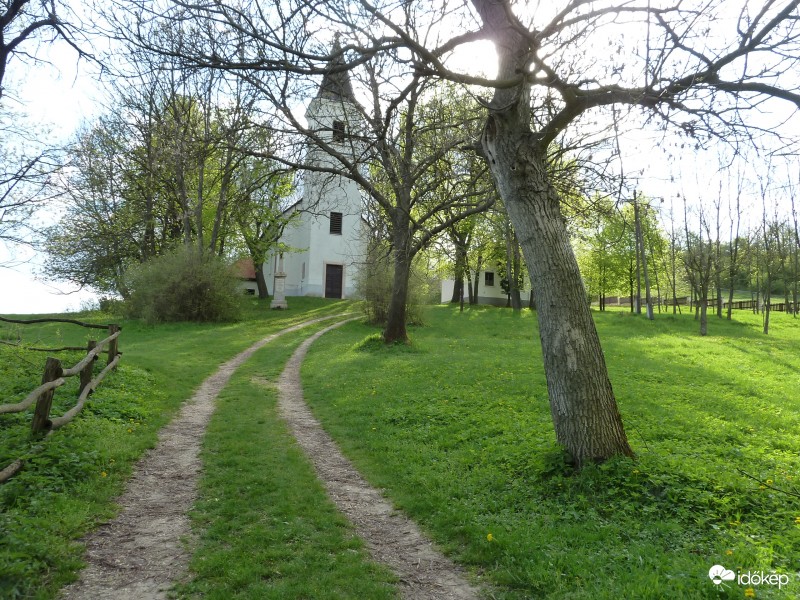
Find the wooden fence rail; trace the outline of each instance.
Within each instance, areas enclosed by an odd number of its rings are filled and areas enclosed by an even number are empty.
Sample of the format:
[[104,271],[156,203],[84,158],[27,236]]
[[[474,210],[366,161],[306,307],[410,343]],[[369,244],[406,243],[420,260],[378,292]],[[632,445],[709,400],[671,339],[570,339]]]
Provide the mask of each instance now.
[[[670,307],[676,304],[679,306],[691,306],[695,307],[700,304],[700,300],[694,300],[688,297],[678,297],[676,301],[671,298],[662,298],[660,303],[664,306]],[[770,302],[770,311],[795,313],[800,311],[800,303],[796,304],[792,302],[787,303],[783,302],[778,303]],[[758,303],[754,300],[747,300],[743,301],[734,301],[730,303],[733,310],[753,310],[757,308],[762,309],[765,307],[763,302]],[[604,298],[604,305],[630,306],[631,302],[631,296],[608,296]],[[706,302],[708,307],[716,306],[717,298],[709,298]],[[650,299],[654,306],[659,304],[659,299],[657,297]],[[723,300],[723,309],[727,309],[729,302]]]
[[[86,400],[110,371],[116,368],[121,356],[118,347],[118,339],[121,333],[120,326],[113,324],[100,326],[85,324],[76,321],[52,319],[54,320],[33,320],[29,322],[66,321],[90,327],[107,329],[110,335],[101,341],[90,340],[87,344],[87,354],[74,366],[64,369],[60,360],[49,356],[46,362],[41,385],[35,389],[23,400],[17,403],[0,405],[0,414],[25,412],[30,406],[36,403],[31,423],[32,434],[48,436],[74,419],[84,407]],[[57,388],[65,384],[67,379],[78,375],[80,379],[77,404],[60,417],[50,419],[50,411],[54,394]],[[0,471],[0,484],[18,472],[24,464],[23,459],[18,459]],[[107,345],[107,365],[96,377],[92,378],[94,363]],[[0,317],[4,322],[11,320]],[[21,323],[26,321],[11,321]]]

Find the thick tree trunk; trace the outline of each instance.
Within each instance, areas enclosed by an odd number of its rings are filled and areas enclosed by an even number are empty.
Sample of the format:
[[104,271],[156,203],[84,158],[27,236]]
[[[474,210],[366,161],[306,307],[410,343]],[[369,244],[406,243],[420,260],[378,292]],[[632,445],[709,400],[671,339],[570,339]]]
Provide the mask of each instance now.
[[254,262],[256,277],[256,282],[258,293],[258,299],[265,299],[269,297],[268,286],[264,275],[263,262]]
[[733,280],[734,278],[732,274],[730,277],[730,287],[728,297],[727,315],[726,316],[727,320],[732,320],[732,306],[734,297],[734,293]]
[[700,326],[700,336],[707,336],[707,320],[708,298],[707,288],[701,288],[700,299],[698,305],[698,310]]
[[552,416],[558,441],[569,453],[576,465],[605,460],[616,455],[634,455],[627,440],[607,371],[597,332],[584,296],[584,287],[555,191],[549,181],[544,157],[526,127],[506,112],[490,113],[483,140],[483,146],[498,188],[518,236],[531,273]]
[[[625,434],[589,305],[585,300],[583,283],[560,209],[558,196],[549,180],[542,143],[531,131],[529,83],[521,81],[517,87],[497,88],[488,110],[489,114],[481,141],[483,152],[520,242],[530,272],[536,307],[552,416],[557,439],[578,466],[594,461],[602,461],[618,455],[633,455]],[[532,38],[521,34],[511,17],[506,3],[489,0],[472,0],[486,30],[495,42],[498,55],[498,79],[512,79],[528,71]]]
[[394,246],[393,250],[394,262],[394,269],[392,291],[388,310],[386,327],[383,336],[386,344],[408,341],[406,326],[406,308],[411,261],[409,249],[410,243],[408,231],[408,222],[395,224],[393,238]]

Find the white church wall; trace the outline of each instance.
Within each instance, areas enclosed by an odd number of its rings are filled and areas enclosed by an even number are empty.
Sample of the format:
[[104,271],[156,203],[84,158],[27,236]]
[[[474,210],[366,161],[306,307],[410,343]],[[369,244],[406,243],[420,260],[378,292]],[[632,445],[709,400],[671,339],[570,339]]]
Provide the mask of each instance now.
[[[487,271],[479,271],[478,300],[478,304],[487,305],[506,306],[508,297],[500,284],[501,279],[506,275],[501,270]],[[447,304],[452,298],[455,282],[453,279],[443,279],[441,282],[441,290],[440,301]],[[520,291],[521,298],[524,306],[527,303],[531,290],[527,277]],[[464,285],[465,285],[464,292],[465,301],[468,301],[468,293],[467,282],[465,278]]]
[[[354,298],[357,273],[366,256],[366,237],[362,229],[360,188],[350,179],[334,174],[308,169],[304,175],[303,200],[296,208],[301,211],[297,222],[287,227],[281,240],[287,246],[302,251],[284,253],[285,295],[325,296],[327,265],[337,265],[342,267],[342,298]],[[333,71],[323,79],[318,96],[312,99],[306,112],[308,128],[327,145],[344,156],[353,156],[360,152],[358,131],[359,115],[346,73]],[[341,162],[324,150],[311,145],[305,159],[306,164],[318,168],[341,169]],[[274,275],[278,260],[275,256],[264,268],[268,284],[274,287]],[[341,233],[331,233],[331,212],[341,213]]]

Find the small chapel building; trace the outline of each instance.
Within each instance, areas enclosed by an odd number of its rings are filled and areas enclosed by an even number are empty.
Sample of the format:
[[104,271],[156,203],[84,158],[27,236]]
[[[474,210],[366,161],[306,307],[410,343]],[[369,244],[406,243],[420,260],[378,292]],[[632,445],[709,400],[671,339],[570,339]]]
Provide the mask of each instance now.
[[[308,170],[304,173],[302,199],[287,209],[286,213],[298,213],[285,229],[280,241],[288,250],[264,263],[264,275],[270,289],[275,290],[275,275],[281,268],[284,275],[284,292],[286,296],[314,296],[330,298],[353,298],[356,294],[356,281],[360,266],[366,260],[367,228],[362,215],[362,196],[359,186],[350,179],[337,174]],[[347,71],[337,69],[345,64],[340,58],[331,62],[316,95],[311,101],[305,113],[308,128],[339,153],[350,158],[355,156],[360,142],[353,134],[358,131],[360,120],[357,104]],[[339,168],[341,164],[328,153],[310,143],[305,160],[308,167]]]

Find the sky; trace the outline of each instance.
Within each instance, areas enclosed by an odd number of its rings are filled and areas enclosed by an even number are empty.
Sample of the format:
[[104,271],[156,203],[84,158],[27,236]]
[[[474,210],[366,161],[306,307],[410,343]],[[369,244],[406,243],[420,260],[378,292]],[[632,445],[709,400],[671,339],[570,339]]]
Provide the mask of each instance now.
[[[68,141],[84,120],[90,118],[97,110],[94,99],[96,84],[86,71],[85,65],[77,65],[75,52],[61,44],[51,48],[41,48],[42,56],[52,61],[52,66],[43,65],[23,70],[11,64],[8,85],[20,102],[4,98],[15,111],[27,113],[27,121],[49,131],[46,135],[55,143]],[[12,250],[0,244],[0,314],[27,314],[76,311],[80,309],[81,303],[89,301],[95,295],[87,291],[75,292],[74,286],[43,281],[34,274],[41,270],[39,257],[24,247],[17,247]],[[41,218],[47,218],[47,212]]]
[[[99,112],[96,101],[98,85],[89,72],[88,64],[78,62],[75,52],[61,42],[39,48],[38,54],[53,64],[23,69],[10,68],[9,88],[13,88],[31,122],[49,129],[52,142],[67,142],[80,126]],[[678,193],[692,197],[718,193],[718,179],[727,175],[724,171],[720,174],[712,153],[707,154],[706,161],[698,161],[694,153],[688,151],[669,160],[650,135],[641,134],[638,140],[628,138],[623,151],[623,165],[627,174],[642,169],[646,174],[640,182],[639,191],[652,198],[664,199],[664,214],[673,206],[676,213],[682,214],[682,206]],[[17,249],[13,267],[0,266],[0,314],[26,314],[48,312],[75,311],[95,296],[90,292],[74,290],[70,285],[42,281],[35,275],[42,270],[38,257],[22,248]],[[488,77],[495,71],[493,49],[490,45],[479,43],[471,45],[451,66],[456,71],[464,69],[473,72],[477,64],[483,63],[483,69]],[[8,250],[0,246],[0,265],[10,264]],[[800,131],[799,117],[791,125]],[[753,205],[759,202],[752,195],[747,201]],[[785,109],[779,104],[778,111]]]

